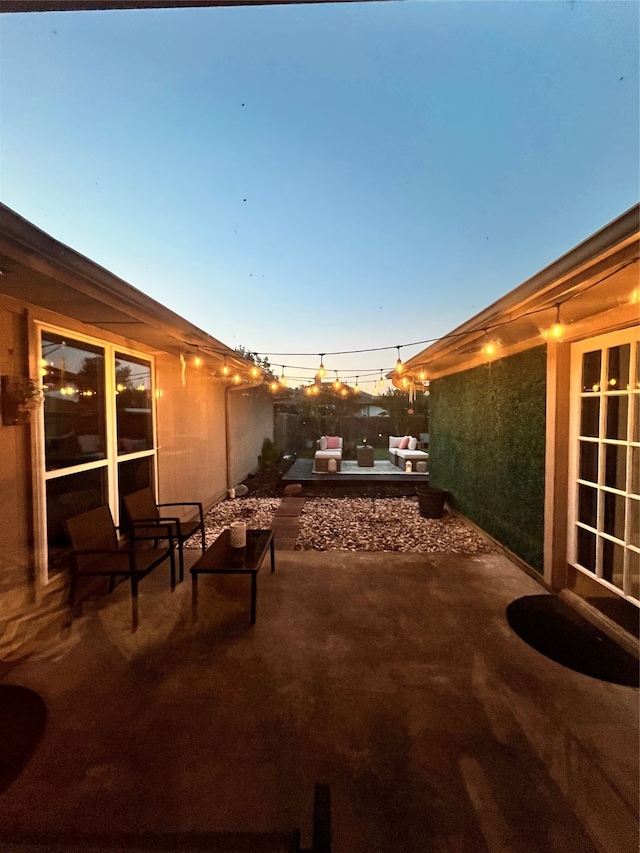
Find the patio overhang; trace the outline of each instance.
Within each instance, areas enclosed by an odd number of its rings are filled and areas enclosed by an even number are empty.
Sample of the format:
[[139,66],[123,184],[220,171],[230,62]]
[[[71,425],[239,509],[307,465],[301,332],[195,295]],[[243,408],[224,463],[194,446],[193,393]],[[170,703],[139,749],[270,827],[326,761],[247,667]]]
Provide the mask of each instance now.
[[[254,6],[271,5],[298,5],[316,3],[339,2],[362,2],[362,0],[1,0],[0,5],[0,12],[28,12],[118,10],[172,8],[209,7]],[[380,2],[383,0],[364,0],[364,2]]]
[[558,318],[564,329],[562,340],[577,340],[589,334],[591,318],[598,315],[601,327],[624,328],[638,323],[639,311],[638,275],[640,206],[636,205],[515,289],[405,362],[402,374],[390,372],[387,376],[397,388],[406,388],[402,378],[419,383],[470,368],[487,361],[486,344],[491,343],[496,347],[491,357],[495,359],[544,343]]
[[89,327],[87,331],[94,334],[97,329],[145,344],[152,352],[192,358],[197,354],[202,358],[204,367],[216,368],[226,361],[232,371],[247,374],[256,366],[240,356],[234,350],[99,265],[48,235],[4,205],[0,205],[0,294],[61,314]]

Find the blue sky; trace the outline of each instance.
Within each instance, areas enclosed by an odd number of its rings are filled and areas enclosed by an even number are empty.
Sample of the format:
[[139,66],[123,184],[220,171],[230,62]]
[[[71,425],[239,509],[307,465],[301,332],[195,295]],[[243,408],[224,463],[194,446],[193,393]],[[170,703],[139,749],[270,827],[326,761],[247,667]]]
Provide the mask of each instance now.
[[[318,366],[316,353],[390,346],[439,337],[504,294],[639,201],[638,2],[541,1],[537,2],[403,2],[273,7],[4,15],[0,20],[0,200],[42,229],[113,272],[231,346],[243,345],[260,353],[313,353],[312,357],[271,355],[292,376],[306,375],[290,366]],[[326,368],[350,376],[393,367],[396,352],[326,357]],[[406,358],[422,347],[402,348]]]

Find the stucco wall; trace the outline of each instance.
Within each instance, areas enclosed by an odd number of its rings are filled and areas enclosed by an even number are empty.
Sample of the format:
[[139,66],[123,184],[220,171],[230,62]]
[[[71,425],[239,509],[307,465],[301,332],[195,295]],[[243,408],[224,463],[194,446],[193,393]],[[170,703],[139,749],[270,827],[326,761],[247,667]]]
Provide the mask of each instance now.
[[[0,538],[0,595],[2,599],[2,619],[6,618],[19,611],[30,597],[28,586],[32,578],[32,540],[30,533],[32,514],[29,458],[30,450],[30,425],[2,425],[0,420],[0,515],[2,531]],[[0,305],[0,375],[23,376],[27,374],[26,322],[23,312]]]
[[545,443],[546,347],[536,348],[466,371],[432,381],[430,387],[430,482],[449,490],[454,507],[541,573],[543,565]]
[[200,501],[207,507],[224,495],[227,489],[224,400],[224,385],[211,379],[208,374],[188,365],[182,382],[181,364],[176,357],[160,356],[156,358],[156,387],[161,393],[157,400],[158,460],[158,493],[160,502],[183,501]]
[[269,391],[263,388],[231,388],[228,393],[229,409],[229,466],[230,484],[235,485],[243,480],[247,475],[258,467],[258,459],[265,437],[273,440],[274,432],[273,401]]

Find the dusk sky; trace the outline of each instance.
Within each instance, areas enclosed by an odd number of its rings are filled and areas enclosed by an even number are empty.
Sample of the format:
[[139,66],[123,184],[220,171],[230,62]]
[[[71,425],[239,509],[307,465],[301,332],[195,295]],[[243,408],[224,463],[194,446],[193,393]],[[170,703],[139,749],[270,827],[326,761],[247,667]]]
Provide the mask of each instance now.
[[[322,352],[388,347],[440,337],[506,293],[639,201],[639,2],[540,1],[536,2],[401,2],[4,15],[0,20],[0,199],[49,234],[98,263],[232,347],[243,345],[264,355],[290,376],[311,378]],[[384,352],[325,357],[325,367],[371,391],[374,378],[395,364],[395,348]],[[406,359],[423,346],[402,348]]]

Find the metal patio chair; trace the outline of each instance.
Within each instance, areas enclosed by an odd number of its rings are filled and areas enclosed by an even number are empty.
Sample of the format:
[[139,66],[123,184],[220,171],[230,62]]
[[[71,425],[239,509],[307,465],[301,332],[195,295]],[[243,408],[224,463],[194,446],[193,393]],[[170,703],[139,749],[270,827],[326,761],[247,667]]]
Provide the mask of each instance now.
[[[201,537],[202,554],[206,549],[203,507],[200,502],[157,503],[151,488],[147,487],[124,497],[125,510],[131,523],[135,523],[135,539],[147,539],[155,543],[166,538],[168,529],[174,542],[178,545],[179,559],[179,578],[181,582],[184,578],[184,566],[183,545],[190,537],[199,532]],[[168,514],[164,510],[171,507],[195,507],[199,510],[197,517],[186,521]]]
[[69,602],[72,607],[75,601],[79,577],[88,576],[109,576],[109,592],[113,591],[117,576],[130,578],[134,628],[137,627],[137,606],[138,582],[166,559],[170,560],[171,589],[175,589],[175,555],[170,530],[165,528],[166,547],[136,547],[135,525],[129,527],[129,545],[119,545],[117,535],[118,527],[114,524],[110,508],[104,505],[67,520],[65,525],[72,549],[72,557]]

